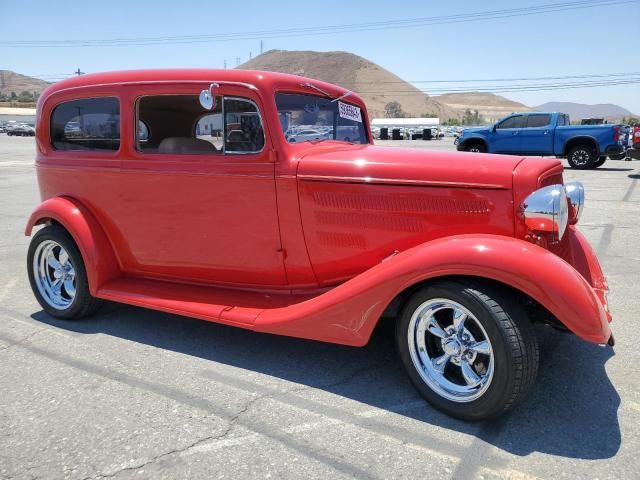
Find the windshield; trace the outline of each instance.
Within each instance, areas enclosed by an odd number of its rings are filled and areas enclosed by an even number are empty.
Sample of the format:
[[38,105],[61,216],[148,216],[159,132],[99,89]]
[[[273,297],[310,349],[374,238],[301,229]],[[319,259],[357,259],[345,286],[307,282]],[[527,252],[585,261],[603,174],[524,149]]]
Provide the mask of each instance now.
[[363,116],[360,108],[354,105],[337,100],[310,95],[298,94],[276,94],[276,103],[283,132],[288,142],[293,143],[307,141],[336,140],[359,144],[367,144],[368,140]]

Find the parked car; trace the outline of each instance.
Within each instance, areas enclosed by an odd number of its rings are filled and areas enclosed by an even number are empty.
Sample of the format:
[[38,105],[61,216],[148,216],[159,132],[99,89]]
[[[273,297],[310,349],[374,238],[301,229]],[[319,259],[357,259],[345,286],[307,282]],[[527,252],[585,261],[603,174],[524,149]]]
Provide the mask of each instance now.
[[6,133],[10,136],[35,136],[35,128],[25,125],[13,125],[8,127]]
[[640,124],[635,124],[631,129],[629,142],[631,145],[627,150],[627,158],[630,159],[640,160]]
[[288,141],[293,142],[301,141],[318,140],[325,139],[329,138],[329,134],[327,132],[323,132],[316,130],[312,130],[308,129],[306,130],[302,130],[298,132],[290,134],[288,137]]
[[[528,393],[538,370],[538,349],[533,322],[542,322],[574,334],[588,342],[613,345],[607,283],[594,252],[576,226],[584,206],[584,189],[579,182],[564,183],[562,164],[556,159],[537,159],[373,146],[365,104],[358,95],[321,81],[277,73],[236,70],[150,70],[83,75],[52,84],[38,99],[36,168],[42,202],[27,221],[26,235],[34,233],[28,251],[28,274],[35,297],[46,312],[61,319],[81,319],[96,311],[102,300],[117,301],[253,330],[355,346],[366,345],[381,317],[395,318],[395,337],[400,358],[417,390],[432,404],[448,414],[463,419],[482,419],[503,415]],[[301,126],[318,129],[327,124],[337,125],[330,139],[288,138],[285,131]],[[224,130],[219,148],[197,135],[200,121]],[[78,121],[91,136],[76,137],[66,125]],[[143,143],[135,130],[144,123],[149,133]],[[341,128],[354,132],[348,143],[340,139]],[[230,141],[228,133],[240,131],[242,142]]]
[[458,150],[522,155],[566,157],[571,167],[579,169],[596,168],[604,164],[607,158],[622,159],[625,155],[625,150],[622,125],[590,125],[572,126],[568,115],[561,113],[526,112],[513,114],[499,121],[491,127],[471,128],[465,129],[458,143]]

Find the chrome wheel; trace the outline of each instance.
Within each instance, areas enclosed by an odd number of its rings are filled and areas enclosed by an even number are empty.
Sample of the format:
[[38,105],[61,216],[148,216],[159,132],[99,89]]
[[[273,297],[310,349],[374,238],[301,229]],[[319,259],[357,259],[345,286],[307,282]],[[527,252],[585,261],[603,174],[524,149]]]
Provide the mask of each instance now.
[[574,151],[571,158],[573,163],[577,166],[583,166],[587,164],[590,160],[591,156],[590,157],[590,152],[584,149],[579,149]]
[[52,240],[44,240],[37,246],[33,258],[33,274],[36,285],[40,294],[47,304],[58,310],[65,310],[71,305],[76,295],[76,272],[73,264],[66,250],[58,243]]
[[481,153],[481,151],[479,147],[475,146],[471,147],[470,147],[468,151],[470,152],[477,153]]
[[413,364],[421,378],[432,390],[445,399],[460,403],[470,402],[482,396],[490,386],[494,371],[494,356],[492,346],[488,336],[482,325],[470,311],[457,302],[442,298],[435,298],[423,303],[413,312],[407,332],[409,351]]

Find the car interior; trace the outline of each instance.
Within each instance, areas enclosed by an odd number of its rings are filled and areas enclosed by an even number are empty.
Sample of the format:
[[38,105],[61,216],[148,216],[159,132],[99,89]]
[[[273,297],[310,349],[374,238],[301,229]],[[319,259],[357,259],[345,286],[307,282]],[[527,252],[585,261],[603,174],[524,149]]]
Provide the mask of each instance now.
[[[204,111],[200,103],[197,95],[157,95],[141,97],[137,103],[138,130],[137,137],[137,147],[139,151],[147,153],[180,154],[210,154],[259,152],[264,145],[264,134],[259,115],[254,103],[241,99],[216,97],[216,104],[212,111]],[[225,121],[223,125],[223,100]]]

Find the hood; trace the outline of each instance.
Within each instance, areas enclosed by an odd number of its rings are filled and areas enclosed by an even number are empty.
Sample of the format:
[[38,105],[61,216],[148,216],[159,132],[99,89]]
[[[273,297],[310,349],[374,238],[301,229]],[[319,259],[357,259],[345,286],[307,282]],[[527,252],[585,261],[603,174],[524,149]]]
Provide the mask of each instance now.
[[385,147],[370,145],[348,145],[331,143],[315,145],[299,153],[298,177],[302,179],[359,183],[428,186],[442,186],[476,188],[511,189],[513,182],[513,173],[516,166],[522,161],[522,157],[461,152],[447,152],[416,148],[407,148]]
[[490,132],[491,128],[492,127],[476,127],[472,128],[464,128],[462,134],[463,136],[476,133],[477,134],[486,133]]

